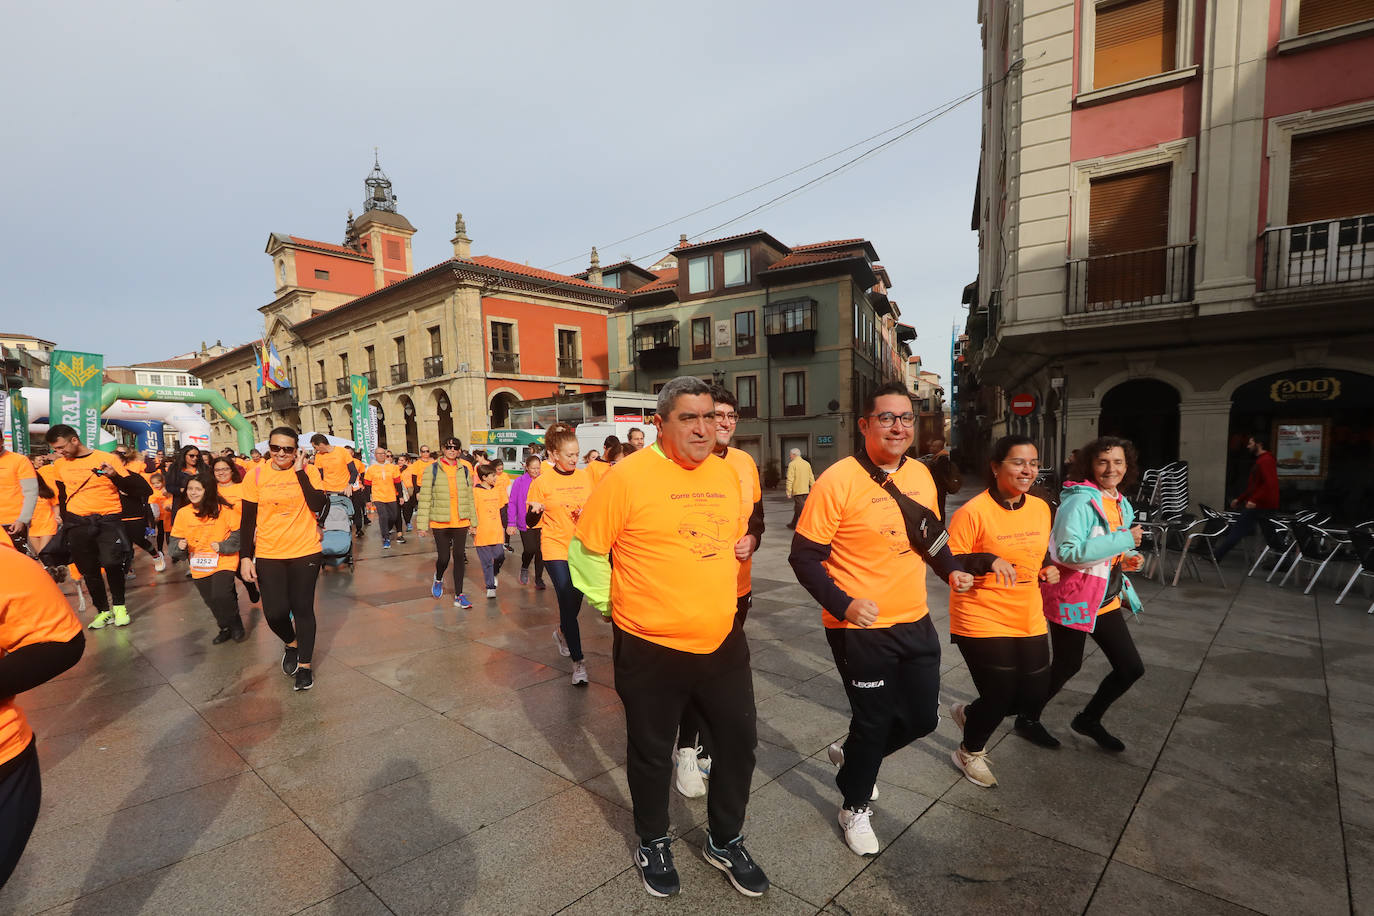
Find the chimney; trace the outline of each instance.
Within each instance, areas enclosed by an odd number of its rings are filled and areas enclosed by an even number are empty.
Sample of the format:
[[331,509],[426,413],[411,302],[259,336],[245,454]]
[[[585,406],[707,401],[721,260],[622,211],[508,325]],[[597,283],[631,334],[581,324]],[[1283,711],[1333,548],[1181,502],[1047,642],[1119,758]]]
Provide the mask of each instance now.
[[455,235],[452,240],[454,254],[455,258],[467,259],[471,257],[471,240],[467,235],[465,222],[462,214],[458,212],[455,222]]
[[686,234],[682,233],[680,237],[679,243],[677,247],[680,248],[685,247],[688,243],[688,238]]
[[594,246],[591,250],[590,265],[587,278],[587,282],[594,285],[602,285],[603,277],[600,265],[599,254]]

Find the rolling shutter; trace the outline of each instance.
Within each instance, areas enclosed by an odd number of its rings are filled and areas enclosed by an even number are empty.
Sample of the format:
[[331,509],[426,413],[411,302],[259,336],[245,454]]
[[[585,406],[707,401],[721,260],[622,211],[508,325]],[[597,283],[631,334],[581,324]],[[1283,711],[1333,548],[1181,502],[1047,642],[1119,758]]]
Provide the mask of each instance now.
[[1093,88],[1104,88],[1137,79],[1171,71],[1176,68],[1177,0],[1127,0],[1121,3],[1096,6]]
[[1170,182],[1171,168],[1164,166],[1092,180],[1090,187],[1088,250],[1089,260],[1086,292],[1088,303],[1145,301],[1164,294],[1167,279]]
[[1287,223],[1294,225],[1321,220],[1374,214],[1374,122],[1349,128],[1293,137],[1292,143]]
[[1374,0],[1301,0],[1298,15],[1298,34],[1303,35],[1330,28],[1334,28],[1367,20],[1374,19]]

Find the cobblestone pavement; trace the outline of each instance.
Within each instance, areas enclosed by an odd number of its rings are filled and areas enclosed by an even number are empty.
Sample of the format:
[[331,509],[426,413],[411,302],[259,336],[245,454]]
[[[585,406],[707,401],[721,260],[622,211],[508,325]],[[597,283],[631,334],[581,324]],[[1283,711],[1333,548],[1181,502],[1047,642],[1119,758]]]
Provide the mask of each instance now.
[[[1146,610],[1132,626],[1148,672],[1107,717],[1129,748],[1110,756],[1070,731],[1067,723],[1106,669],[1095,653],[1044,716],[1065,747],[1045,752],[1002,730],[989,745],[1000,788],[981,790],[961,778],[947,759],[958,738],[952,723],[884,762],[874,824],[884,850],[868,860],[849,853],[834,822],[839,797],[823,749],[847,731],[847,708],[814,607],[786,566],[788,503],[771,496],[749,623],[761,739],[746,836],[774,886],[761,900],[744,899],[699,858],[706,804],[672,796],[682,894],[670,900],[650,900],[632,867],[622,714],[612,684],[609,626],[582,612],[591,687],[576,690],[550,636],[556,617],[554,593],[519,586],[508,563],[495,601],[475,589],[470,612],[429,598],[429,540],[382,552],[371,532],[354,571],[328,571],[320,583],[316,688],[296,694],[278,669],[279,645],[254,609],[247,643],[211,646],[212,619],[179,571],[156,577],[145,564],[131,593],[132,626],[89,633],[87,655],[76,669],[22,698],[38,735],[44,782],[43,812],[24,859],[0,899],[3,914],[324,914],[705,912],[710,913],[1331,913],[1374,910],[1374,626],[1366,597],[1333,607],[1332,577],[1309,598],[1227,567],[1227,588],[1210,580],[1170,589],[1138,579]],[[942,700],[970,700],[971,683],[955,649],[945,647]],[[944,631],[946,589],[931,579],[932,613]]]

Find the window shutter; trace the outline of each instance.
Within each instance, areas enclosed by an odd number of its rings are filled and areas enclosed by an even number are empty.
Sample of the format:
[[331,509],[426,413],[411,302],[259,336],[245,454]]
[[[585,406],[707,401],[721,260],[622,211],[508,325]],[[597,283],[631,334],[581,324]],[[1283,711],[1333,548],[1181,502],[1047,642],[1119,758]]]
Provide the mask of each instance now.
[[1287,223],[1293,224],[1374,214],[1374,122],[1344,129],[1294,137],[1292,141]]
[[1103,88],[1141,78],[1171,71],[1176,67],[1177,0],[1127,0],[1127,2],[1096,6],[1093,88]]
[[1164,166],[1092,180],[1090,187],[1088,242],[1089,261],[1086,290],[1088,303],[1130,302],[1146,301],[1163,294],[1167,283],[1169,207],[1171,167]]
[[1374,0],[1301,0],[1298,16],[1298,34],[1303,35],[1322,30],[1346,25],[1367,20],[1374,19]]

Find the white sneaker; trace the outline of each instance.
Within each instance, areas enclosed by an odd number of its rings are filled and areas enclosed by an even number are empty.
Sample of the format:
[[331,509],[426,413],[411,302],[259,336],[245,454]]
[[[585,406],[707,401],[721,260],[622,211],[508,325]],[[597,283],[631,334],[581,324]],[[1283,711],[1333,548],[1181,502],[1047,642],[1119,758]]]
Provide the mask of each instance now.
[[697,767],[703,779],[709,779],[711,770],[712,758],[708,755],[700,755],[700,749],[698,748],[699,755],[697,759]]
[[579,661],[574,663],[571,679],[571,683],[575,686],[588,686],[589,680],[586,667],[585,662]]
[[871,807],[866,806],[857,812],[841,806],[838,816],[838,821],[843,831],[845,842],[854,853],[861,855],[872,855],[879,852],[880,844],[871,826],[870,820],[872,813]]
[[553,631],[553,638],[556,644],[560,656],[565,657],[570,657],[570,651],[560,628],[556,627]]
[[486,591],[486,596],[488,599],[497,597],[497,593],[495,588],[487,588]]
[[166,567],[165,557],[163,553],[159,552],[154,558],[154,567],[156,572],[161,572],[165,571]]
[[[844,754],[842,742],[836,742],[828,746],[827,751],[827,755],[830,761],[837,769],[843,766],[844,762]],[[875,784],[870,797],[870,801],[877,800],[880,794],[879,787]]]
[[674,785],[678,792],[688,798],[698,798],[706,795],[706,789],[698,765],[697,748],[680,748],[675,753],[675,770]]
[[950,715],[955,724],[961,732],[965,729],[967,704],[961,703],[955,703],[950,705]]
[[986,751],[974,752],[966,751],[962,744],[951,753],[951,758],[956,767],[960,770],[969,781],[981,787],[990,788],[997,786],[997,781],[990,768]]

